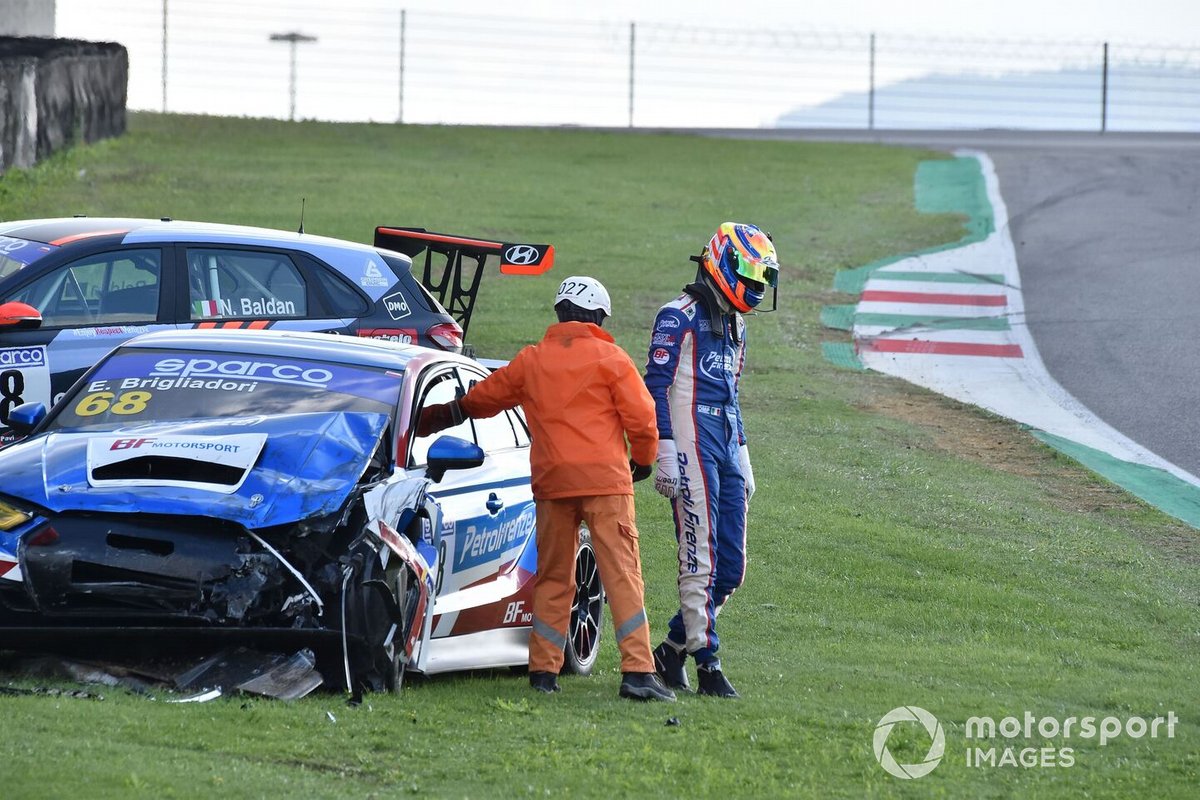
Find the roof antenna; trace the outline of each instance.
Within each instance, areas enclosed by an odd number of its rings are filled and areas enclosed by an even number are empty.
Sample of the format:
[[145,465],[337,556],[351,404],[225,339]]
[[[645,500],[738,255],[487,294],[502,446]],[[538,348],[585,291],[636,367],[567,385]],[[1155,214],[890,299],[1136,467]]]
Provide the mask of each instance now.
[[305,202],[306,198],[302,197],[302,206],[301,211],[300,224],[297,232],[300,234],[304,234],[304,222]]

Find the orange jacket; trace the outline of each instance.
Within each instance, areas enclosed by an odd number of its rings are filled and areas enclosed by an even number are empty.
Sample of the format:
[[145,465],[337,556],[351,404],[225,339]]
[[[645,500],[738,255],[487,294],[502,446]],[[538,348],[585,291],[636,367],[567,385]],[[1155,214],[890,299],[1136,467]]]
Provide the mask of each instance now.
[[523,348],[512,361],[473,387],[459,403],[470,417],[488,417],[519,404],[523,406],[531,431],[532,490],[535,498],[546,499],[582,496],[634,494],[625,439],[628,435],[633,460],[644,466],[655,463],[658,438],[654,403],[630,357],[597,325],[573,321],[551,325],[541,342]]

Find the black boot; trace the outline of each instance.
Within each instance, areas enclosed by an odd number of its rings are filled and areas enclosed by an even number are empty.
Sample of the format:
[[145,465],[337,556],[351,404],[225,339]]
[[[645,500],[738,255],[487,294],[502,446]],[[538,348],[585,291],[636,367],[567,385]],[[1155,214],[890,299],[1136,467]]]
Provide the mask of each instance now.
[[699,687],[698,694],[726,698],[739,698],[740,696],[721,670],[719,661],[709,665],[699,665],[697,671]]
[[667,686],[673,689],[684,691],[692,691],[684,666],[687,656],[686,652],[680,651],[671,646],[668,642],[664,641],[653,652],[655,668],[658,675]]
[[676,698],[673,692],[663,684],[656,673],[641,673],[629,672],[624,674],[618,695],[625,698],[645,700],[658,700],[670,702],[674,702]]
[[538,691],[543,692],[548,694],[560,691],[560,688],[557,682],[557,674],[550,672],[538,672],[529,672],[529,681],[531,686]]

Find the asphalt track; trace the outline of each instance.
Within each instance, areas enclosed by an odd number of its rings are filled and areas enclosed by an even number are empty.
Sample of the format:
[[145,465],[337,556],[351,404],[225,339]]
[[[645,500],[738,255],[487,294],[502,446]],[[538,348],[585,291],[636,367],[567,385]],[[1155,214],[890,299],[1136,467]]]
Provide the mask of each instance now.
[[987,152],[995,166],[1021,274],[1026,317],[1012,324],[1026,323],[1048,371],[1063,388],[1113,428],[1173,464],[1200,477],[1200,134],[1162,134],[989,131],[859,131],[773,130],[751,133],[747,138],[763,138],[869,142],[952,150],[966,148]]

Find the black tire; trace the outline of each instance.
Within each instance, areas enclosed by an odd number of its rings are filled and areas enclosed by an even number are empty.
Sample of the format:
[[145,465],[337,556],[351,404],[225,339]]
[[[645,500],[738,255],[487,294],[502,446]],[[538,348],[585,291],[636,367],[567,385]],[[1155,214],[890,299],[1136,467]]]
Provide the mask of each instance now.
[[[403,654],[403,645],[414,622],[414,615],[419,594],[419,585],[409,569],[396,558],[386,571],[378,570],[376,557],[368,557],[365,561],[365,574],[359,569],[360,582],[353,594],[349,623],[350,630],[356,632],[362,647],[358,650],[359,656],[353,659],[356,684],[373,691],[399,692],[402,687],[406,665]],[[385,586],[399,610],[403,623],[393,627],[392,604],[382,599],[381,584]]]
[[390,643],[384,641],[382,636],[378,638],[380,651],[375,659],[385,664],[384,681],[386,690],[390,692],[399,692],[402,688],[405,666],[402,656],[404,643],[411,623],[411,605],[408,601],[408,586],[410,582],[410,573],[406,567],[393,570],[394,574],[388,574],[388,583],[403,611],[406,623],[397,629]]
[[571,611],[564,654],[564,669],[580,675],[588,675],[592,672],[598,656],[603,621],[604,595],[597,562],[589,531],[583,527],[576,556],[575,571],[576,589]]

